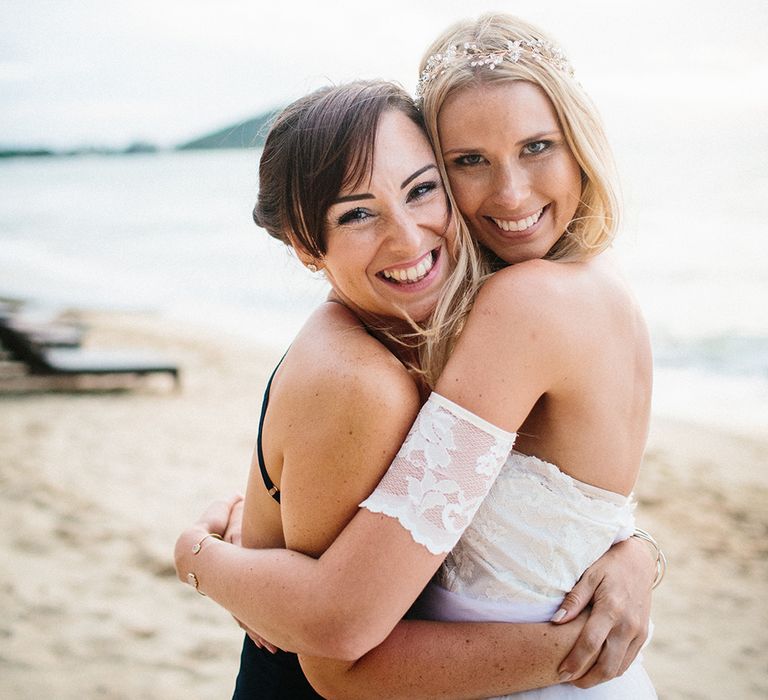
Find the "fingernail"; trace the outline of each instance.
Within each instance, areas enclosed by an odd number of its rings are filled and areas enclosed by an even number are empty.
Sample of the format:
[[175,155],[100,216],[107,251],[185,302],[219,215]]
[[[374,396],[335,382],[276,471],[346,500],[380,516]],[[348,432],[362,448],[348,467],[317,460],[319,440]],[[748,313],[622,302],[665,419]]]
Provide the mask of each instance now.
[[555,622],[555,623],[560,621],[566,616],[567,612],[565,609],[561,608],[552,616],[551,621],[551,622]]
[[559,681],[562,683],[570,681],[574,674],[566,672],[563,672],[559,674]]

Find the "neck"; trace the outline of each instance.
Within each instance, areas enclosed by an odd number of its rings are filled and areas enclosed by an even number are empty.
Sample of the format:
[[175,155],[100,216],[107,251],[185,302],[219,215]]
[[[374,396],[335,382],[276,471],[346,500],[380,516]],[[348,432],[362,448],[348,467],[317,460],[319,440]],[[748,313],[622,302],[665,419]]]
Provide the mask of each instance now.
[[377,340],[393,354],[408,370],[418,385],[424,400],[430,391],[418,370],[420,365],[419,348],[419,339],[414,337],[416,329],[405,320],[397,318],[378,316],[366,312],[350,303],[333,290],[329,293],[328,301],[338,303],[344,306],[356,316],[369,334]]

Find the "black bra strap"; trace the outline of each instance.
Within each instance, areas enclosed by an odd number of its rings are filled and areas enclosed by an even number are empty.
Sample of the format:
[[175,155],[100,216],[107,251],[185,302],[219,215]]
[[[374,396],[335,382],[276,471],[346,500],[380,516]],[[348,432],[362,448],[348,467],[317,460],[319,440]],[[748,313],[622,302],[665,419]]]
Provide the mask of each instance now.
[[258,429],[257,438],[257,456],[262,477],[264,483],[270,496],[271,496],[280,504],[280,490],[272,481],[266,469],[262,445],[262,431],[269,399],[270,391],[273,379],[285,356],[285,353],[273,371],[267,384],[264,395]]

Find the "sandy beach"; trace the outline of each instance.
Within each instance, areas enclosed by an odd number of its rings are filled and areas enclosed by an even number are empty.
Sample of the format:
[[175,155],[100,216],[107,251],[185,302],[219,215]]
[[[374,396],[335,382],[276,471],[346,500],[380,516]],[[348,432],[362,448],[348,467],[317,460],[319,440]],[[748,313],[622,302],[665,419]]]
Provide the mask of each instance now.
[[[153,317],[101,314],[89,316],[89,342],[100,347],[135,345],[160,350],[181,363],[183,384],[178,392],[160,382],[144,382],[134,391],[0,393],[0,509],[3,532],[1,544],[0,697],[17,699],[70,698],[222,699],[231,696],[242,634],[226,613],[175,580],[171,551],[177,534],[214,497],[243,489],[255,437],[264,382],[279,354],[233,337],[216,337],[194,328],[174,326]],[[669,574],[654,596],[655,638],[646,652],[646,663],[662,699],[768,698],[768,436],[735,436],[688,424],[654,420],[638,491],[638,522],[661,540],[670,562]]]

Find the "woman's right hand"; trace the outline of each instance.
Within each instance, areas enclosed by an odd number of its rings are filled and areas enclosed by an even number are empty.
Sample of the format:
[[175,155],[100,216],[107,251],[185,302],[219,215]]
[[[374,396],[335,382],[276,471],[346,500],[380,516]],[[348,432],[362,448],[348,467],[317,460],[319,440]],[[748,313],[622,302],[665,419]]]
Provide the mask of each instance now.
[[[204,539],[207,535],[214,534],[224,537],[228,532],[232,518],[233,512],[238,506],[242,506],[243,498],[241,494],[236,494],[226,499],[218,499],[212,502],[195,522],[184,530],[177,539],[174,552],[174,560],[178,579],[184,583],[188,583],[188,573],[194,570],[194,553],[193,548]],[[233,523],[231,536],[239,536],[239,530],[236,530]],[[240,512],[240,523],[242,520],[242,510]]]
[[[229,518],[223,533],[223,539],[228,542],[238,547],[242,547],[242,526],[244,507],[244,499],[240,498],[234,502],[229,512]],[[276,653],[279,649],[255,631],[233,615],[233,618],[240,628],[244,631],[257,647],[266,649],[272,653]]]
[[238,547],[242,547],[242,526],[244,507],[244,500],[241,496],[232,506],[229,513],[229,518],[223,533],[223,539]]

